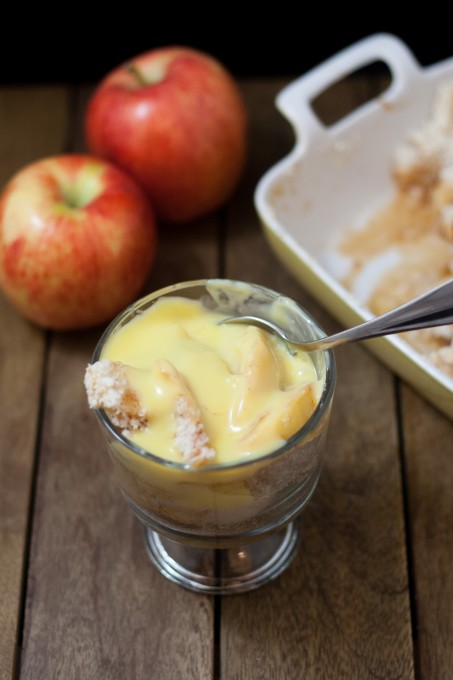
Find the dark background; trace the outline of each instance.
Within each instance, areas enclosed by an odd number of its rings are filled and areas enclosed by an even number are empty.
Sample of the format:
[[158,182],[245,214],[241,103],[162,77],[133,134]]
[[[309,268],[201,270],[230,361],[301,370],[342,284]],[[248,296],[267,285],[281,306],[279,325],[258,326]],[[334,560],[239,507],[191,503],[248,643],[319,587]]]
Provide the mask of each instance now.
[[406,43],[423,67],[453,56],[453,30],[444,5],[429,4],[418,10],[411,5],[404,11],[399,11],[397,2],[388,10],[380,6],[339,4],[333,9],[319,3],[309,6],[303,3],[249,6],[244,2],[242,6],[200,5],[148,4],[141,6],[123,0],[123,5],[106,5],[60,4],[51,9],[37,5],[27,8],[23,5],[2,10],[0,46],[0,83],[61,82],[95,82],[117,65],[138,54],[154,47],[174,44],[187,45],[206,51],[219,59],[237,77],[272,76],[298,76],[343,48],[366,36],[380,32],[394,33]]

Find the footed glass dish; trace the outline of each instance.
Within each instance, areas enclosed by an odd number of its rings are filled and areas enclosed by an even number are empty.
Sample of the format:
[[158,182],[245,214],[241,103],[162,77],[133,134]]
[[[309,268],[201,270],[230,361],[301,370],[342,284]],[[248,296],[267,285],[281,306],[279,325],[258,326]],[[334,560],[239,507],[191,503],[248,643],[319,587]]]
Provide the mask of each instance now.
[[[314,352],[312,358],[318,376],[322,381],[322,392],[316,408],[306,423],[278,449],[264,455],[228,463],[207,462],[197,467],[164,459],[153,452],[140,449],[115,427],[102,409],[95,411],[106,440],[118,483],[126,501],[144,528],[145,548],[152,562],[166,578],[192,591],[217,594],[239,593],[257,588],[282,573],[296,553],[300,536],[299,516],[315,490],[321,469],[336,378],[334,355],[331,350]],[[202,301],[207,307],[229,315],[247,311],[265,315],[276,300],[284,311],[285,324],[309,340],[325,334],[308,312],[292,301],[267,288],[247,283],[218,279],[185,282],[154,292],[131,305],[112,322],[98,341],[91,363],[98,361],[109,338],[138,314],[147,309],[163,296],[181,296]]]

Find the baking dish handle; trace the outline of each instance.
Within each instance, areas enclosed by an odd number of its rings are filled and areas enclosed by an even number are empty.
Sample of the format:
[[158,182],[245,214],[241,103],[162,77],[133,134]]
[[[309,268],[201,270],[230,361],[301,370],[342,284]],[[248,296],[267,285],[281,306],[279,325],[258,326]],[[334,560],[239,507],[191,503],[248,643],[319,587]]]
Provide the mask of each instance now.
[[326,133],[326,129],[316,115],[310,104],[319,95],[337,82],[366,66],[381,61],[387,65],[392,75],[392,82],[388,90],[388,95],[399,94],[412,85],[422,72],[418,63],[406,45],[392,34],[380,33],[364,39],[345,49],[313,69],[281,90],[275,101],[277,109],[287,118],[294,128],[297,138],[301,141],[302,133],[309,139]]

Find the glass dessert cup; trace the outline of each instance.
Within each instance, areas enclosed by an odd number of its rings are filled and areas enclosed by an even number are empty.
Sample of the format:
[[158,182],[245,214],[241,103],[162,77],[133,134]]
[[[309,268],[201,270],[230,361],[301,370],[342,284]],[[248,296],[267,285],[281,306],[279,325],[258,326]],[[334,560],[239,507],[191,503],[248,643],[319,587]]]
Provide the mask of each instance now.
[[[216,594],[238,593],[254,589],[275,578],[289,565],[298,548],[300,533],[299,516],[314,492],[320,474],[336,378],[334,354],[330,351],[313,352],[312,359],[323,386],[318,406],[304,426],[279,448],[269,453],[237,462],[217,464],[209,462],[199,467],[166,460],[137,446],[126,438],[111,422],[102,409],[95,411],[106,440],[118,483],[124,498],[144,528],[146,550],[152,562],[167,579],[193,591]],[[111,323],[98,342],[92,358],[93,363],[101,359],[103,347],[111,335],[163,296],[181,296],[202,301],[209,308],[226,314],[253,313],[266,317],[277,304],[280,323],[307,340],[326,335],[309,313],[290,299],[264,287],[237,281],[213,279],[180,283],[157,291],[132,304]]]

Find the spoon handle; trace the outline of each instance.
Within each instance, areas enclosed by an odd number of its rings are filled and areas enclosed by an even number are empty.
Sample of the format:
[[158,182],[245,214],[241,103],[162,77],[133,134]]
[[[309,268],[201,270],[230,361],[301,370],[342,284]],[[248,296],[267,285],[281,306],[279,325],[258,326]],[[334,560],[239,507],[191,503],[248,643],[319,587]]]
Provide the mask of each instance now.
[[333,346],[361,339],[368,339],[396,333],[453,323],[453,278],[445,283],[394,309],[375,318],[329,337],[329,345]]

